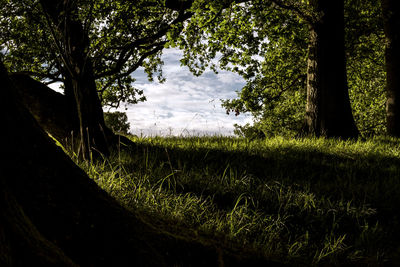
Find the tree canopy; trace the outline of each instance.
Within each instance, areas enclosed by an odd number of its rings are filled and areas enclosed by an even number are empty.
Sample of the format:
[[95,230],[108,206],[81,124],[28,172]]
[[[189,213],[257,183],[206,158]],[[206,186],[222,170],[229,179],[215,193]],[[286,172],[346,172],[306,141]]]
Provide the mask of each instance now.
[[[169,31],[178,29],[183,21],[191,15],[184,10],[174,10],[157,1],[152,1],[67,1],[74,2],[78,5],[71,14],[76,20],[80,21],[90,44],[85,52],[87,57],[91,59],[98,91],[103,104],[117,107],[121,102],[130,103],[136,103],[144,100],[143,92],[133,86],[134,79],[130,74],[142,66],[152,80],[155,73],[162,80],[162,70],[161,51],[166,44]],[[63,72],[66,64],[63,58],[66,52],[65,37],[46,13],[40,1],[8,1],[2,0],[0,26],[1,31],[0,46],[5,55],[4,62],[11,72],[26,73],[43,81],[47,84],[53,82],[63,82]]]
[[[167,36],[172,31],[179,31],[182,27],[182,22],[192,15],[180,1],[133,1],[50,1],[46,0],[36,1],[1,1],[0,46],[5,55],[4,61],[12,73],[27,74],[35,77],[45,83],[63,82],[65,101],[71,109],[66,111],[73,124],[60,123],[57,128],[67,128],[56,132],[73,132],[77,135],[76,149],[83,152],[81,156],[86,157],[94,151],[107,155],[109,151],[109,146],[115,138],[111,130],[105,125],[102,105],[118,107],[122,101],[126,103],[136,103],[145,99],[142,91],[135,88],[132,84],[134,80],[131,75],[137,68],[143,67],[151,80],[155,72],[162,81],[161,60],[161,51],[167,43]],[[68,136],[62,136],[63,141]]]
[[[313,7],[319,1],[285,1],[277,0],[261,1],[257,0],[249,1],[155,1],[72,1],[76,6],[71,16],[81,23],[91,45],[84,49],[93,67],[93,77],[96,82],[96,89],[103,105],[118,107],[123,102],[132,104],[146,99],[142,91],[135,88],[134,79],[130,74],[140,67],[144,68],[151,81],[155,75],[163,82],[161,53],[164,48],[176,47],[185,51],[180,63],[187,66],[196,75],[200,75],[208,67],[216,72],[220,69],[238,73],[246,80],[246,84],[238,94],[238,98],[224,100],[223,105],[228,113],[233,112],[237,115],[246,111],[253,115],[255,126],[237,126],[238,133],[251,127],[262,136],[279,134],[294,136],[304,127],[305,107],[307,100],[307,62],[310,51],[310,30],[320,18],[322,13]],[[347,82],[353,116],[362,135],[385,134],[385,89],[384,38],[382,12],[379,1],[345,0],[344,4],[345,56]],[[3,0],[2,10],[0,46],[5,54],[5,62],[11,72],[28,73],[46,83],[65,80],[63,54],[66,49],[63,34],[45,12],[40,1]]]
[[[308,45],[310,41],[308,31],[310,26],[317,20],[319,15],[312,7],[312,1],[246,1],[240,4],[231,3],[228,9],[213,1],[204,6],[199,5],[185,30],[184,35],[180,35],[173,44],[185,50],[185,54],[182,63],[188,66],[196,74],[200,74],[207,66],[216,71],[217,67],[236,72],[246,79],[247,83],[238,94],[238,98],[224,101],[223,105],[227,111],[236,113],[249,112],[254,116],[254,128],[266,135],[285,134],[294,135],[301,129],[306,99],[306,85]],[[354,117],[360,130],[363,135],[380,134],[384,132],[385,111],[383,47],[384,39],[380,5],[379,1],[365,1],[346,0],[344,8],[347,78]],[[238,130],[244,130],[250,126],[240,126]]]

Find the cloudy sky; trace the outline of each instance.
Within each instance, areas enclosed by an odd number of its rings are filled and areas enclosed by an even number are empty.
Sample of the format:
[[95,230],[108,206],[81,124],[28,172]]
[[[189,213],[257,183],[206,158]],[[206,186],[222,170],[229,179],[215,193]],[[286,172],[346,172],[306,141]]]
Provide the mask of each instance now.
[[150,136],[159,135],[229,135],[233,134],[233,123],[244,124],[251,121],[251,117],[244,115],[236,116],[232,114],[228,116],[225,111],[221,106],[220,99],[227,99],[236,97],[236,90],[240,90],[244,84],[243,78],[229,72],[219,72],[219,74],[215,74],[211,71],[206,71],[202,76],[198,77],[193,76],[186,67],[180,66],[179,58],[181,57],[181,51],[174,49],[164,50],[163,59],[165,63],[163,67],[163,73],[167,81],[162,84],[158,83],[157,79],[151,83],[147,81],[146,74],[140,69],[132,75],[137,79],[135,86],[140,89],[143,89],[147,99],[145,102],[134,105],[127,106],[127,110],[120,110],[126,112],[131,126],[131,131],[133,134]]

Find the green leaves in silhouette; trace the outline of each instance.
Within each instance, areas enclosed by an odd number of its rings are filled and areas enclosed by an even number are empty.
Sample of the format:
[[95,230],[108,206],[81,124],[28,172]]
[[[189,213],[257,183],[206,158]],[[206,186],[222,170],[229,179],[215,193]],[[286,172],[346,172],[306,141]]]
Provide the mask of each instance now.
[[[235,99],[224,100],[223,105],[228,113],[233,112],[237,115],[241,113],[251,113],[254,119],[254,126],[237,126],[238,132],[243,132],[249,127],[256,128],[247,132],[263,132],[262,136],[280,134],[293,136],[300,130],[305,111],[308,34],[309,25],[321,15],[316,12],[309,1],[254,1],[241,3],[218,1],[195,1],[192,11],[195,13],[180,36],[172,42],[185,51],[181,63],[187,66],[195,75],[199,75],[208,68],[216,71],[220,69],[232,71],[242,76],[247,82]],[[377,0],[369,1],[345,0],[346,48],[348,79],[352,109],[357,125],[363,135],[380,134],[384,133],[384,82],[385,72],[383,66],[383,33],[380,4]]]
[[238,99],[224,100],[223,105],[228,113],[233,112],[237,115],[246,112],[250,112],[262,132],[267,135],[292,133],[300,128],[305,102],[305,87],[307,40],[307,28],[305,24],[299,21],[298,17],[285,10],[278,8],[268,1],[250,1],[240,4],[218,5],[212,8],[208,5],[202,6],[198,3],[193,16],[185,29],[184,34],[177,41],[184,50],[184,56],[181,62],[189,67],[194,74],[199,75],[208,67],[215,71],[219,68],[225,70],[236,72],[244,78],[247,83],[238,94]]
[[32,1],[22,1],[20,0],[10,1],[0,0],[0,48],[4,56],[4,62],[11,73],[17,71],[37,74],[37,77],[43,78],[45,77],[56,80],[58,75],[56,65],[57,60],[54,52],[55,48],[52,41],[46,25],[45,20],[41,13],[40,6]]
[[130,127],[126,113],[117,111],[115,112],[105,112],[104,115],[104,119],[107,126],[115,132],[124,133],[124,134],[128,134]]
[[346,48],[348,52],[347,65],[350,98],[352,103],[353,113],[359,129],[362,134],[366,136],[385,133],[385,109],[386,95],[385,90],[386,74],[384,64],[384,37],[381,13],[380,2],[376,0],[363,2],[352,0],[346,2],[345,14],[346,24]]
[[[224,100],[223,105],[229,113],[251,113],[254,119],[254,128],[265,135],[293,135],[300,129],[305,110],[308,34],[309,24],[321,15],[315,12],[309,1],[275,1],[253,0],[237,4],[233,1],[200,0],[190,1],[110,1],[98,0],[94,1],[78,1],[79,11],[76,15],[88,34],[90,45],[87,54],[93,64],[98,91],[104,105],[118,107],[121,102],[134,103],[145,100],[142,91],[135,88],[131,73],[143,67],[151,81],[155,76],[163,82],[161,53],[165,47],[176,47],[183,50],[182,65],[187,65],[193,74],[200,75],[208,68],[216,72],[220,69],[234,72],[246,79],[246,84],[235,99]],[[348,82],[353,113],[358,127],[363,135],[384,134],[384,107],[385,101],[384,90],[385,74],[383,58],[384,50],[383,30],[379,0],[365,1],[345,0],[346,47]],[[48,82],[63,80],[64,67],[60,50],[61,43],[54,40],[57,34],[46,19],[38,2],[31,0],[0,1],[0,45],[7,67],[13,72],[22,71]]]
[[[94,1],[76,1],[78,11],[69,15],[81,23],[90,44],[86,52],[93,66],[100,96],[103,100],[103,104],[111,106],[119,106],[120,102],[133,103],[144,100],[143,92],[132,86],[133,79],[129,76],[139,68],[143,68],[151,81],[155,75],[160,81],[164,80],[161,69],[161,52],[167,42],[167,33],[177,25],[181,24],[188,16],[182,11],[180,12],[167,8],[163,2],[157,0],[121,1],[108,1],[98,0]],[[6,1],[2,0],[0,7],[1,11],[0,24],[0,46],[5,55],[5,61],[11,72],[25,72],[41,80],[48,82],[63,81],[65,77],[66,67],[63,61],[63,51],[66,47],[63,43],[63,35],[53,23],[46,18],[39,1],[30,0],[26,1],[18,0]]]

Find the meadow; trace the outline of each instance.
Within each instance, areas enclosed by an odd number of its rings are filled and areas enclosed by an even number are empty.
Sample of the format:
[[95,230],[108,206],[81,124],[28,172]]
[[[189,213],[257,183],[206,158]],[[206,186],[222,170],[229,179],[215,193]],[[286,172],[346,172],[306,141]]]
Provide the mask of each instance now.
[[127,147],[122,143],[112,157],[98,162],[80,162],[71,154],[72,158],[85,170],[94,181],[123,205],[160,231],[245,255],[249,253],[281,263],[292,265],[380,265],[400,263],[400,233],[399,229],[400,199],[400,140],[391,138],[379,137],[366,140],[346,141],[331,139],[292,139],[277,137],[264,140],[252,140],[229,137],[131,137],[134,146]]

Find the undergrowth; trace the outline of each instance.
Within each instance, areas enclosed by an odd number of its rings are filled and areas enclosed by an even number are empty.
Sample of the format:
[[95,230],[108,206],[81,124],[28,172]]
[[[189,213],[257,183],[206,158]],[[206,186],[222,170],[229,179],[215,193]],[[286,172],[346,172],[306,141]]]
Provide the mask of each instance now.
[[400,156],[399,139],[377,138],[364,141],[346,141],[322,139],[287,139],[279,137],[265,140],[250,140],[226,137],[154,138],[131,137],[136,146],[117,150],[113,156],[101,162],[79,162],[80,166],[103,188],[127,208],[138,214],[156,228],[184,238],[199,240],[200,242],[245,253],[251,251],[268,258],[292,265],[339,265],[346,264],[373,265],[399,262],[399,220],[400,184],[399,180]]

